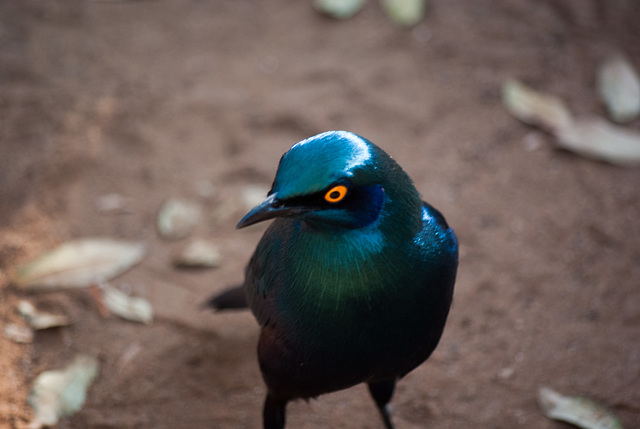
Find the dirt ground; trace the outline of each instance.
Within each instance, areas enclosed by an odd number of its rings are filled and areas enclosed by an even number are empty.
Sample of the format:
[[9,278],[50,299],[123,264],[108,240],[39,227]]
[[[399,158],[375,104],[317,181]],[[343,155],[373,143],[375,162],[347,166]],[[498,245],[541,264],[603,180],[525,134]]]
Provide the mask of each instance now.
[[[0,319],[19,324],[14,306],[24,297],[41,308],[72,315],[75,325],[37,333],[32,344],[17,344],[0,337],[0,428],[22,428],[32,415],[25,401],[31,381],[43,370],[64,366],[77,352],[99,356],[102,370],[81,412],[59,424],[59,428],[259,428],[264,389],[254,354],[258,328],[249,313],[214,314],[198,308],[213,293],[242,280],[242,269],[266,225],[236,231],[233,227],[243,213],[242,196],[250,186],[268,190],[281,154],[297,141],[328,129],[352,130],[382,146],[409,172],[425,199],[445,213],[461,242],[461,259],[453,309],[441,344],[431,359],[400,382],[392,405],[397,428],[562,428],[542,415],[535,400],[539,387],[550,386],[564,394],[589,396],[617,413],[625,428],[640,428],[640,169],[607,165],[554,149],[552,138],[511,118],[500,103],[500,85],[513,76],[543,91],[561,96],[577,114],[606,114],[594,88],[597,64],[611,53],[621,49],[640,69],[640,2],[633,0],[431,1],[426,19],[412,30],[394,27],[374,0],[350,21],[335,21],[314,12],[310,1],[53,1],[0,1]],[[97,236],[144,241],[150,252],[141,264],[112,282],[152,301],[157,316],[151,327],[101,315],[87,290],[25,294],[8,285],[15,268],[45,250],[73,238]],[[215,241],[223,251],[221,267],[211,270],[176,270],[169,257],[185,243],[161,241],[155,227],[158,208],[171,196],[198,201],[208,213],[195,234]],[[289,428],[379,428],[383,427],[363,385],[289,407]],[[126,198],[125,211],[98,211],[99,198],[114,193]],[[640,129],[639,119],[628,126]]]

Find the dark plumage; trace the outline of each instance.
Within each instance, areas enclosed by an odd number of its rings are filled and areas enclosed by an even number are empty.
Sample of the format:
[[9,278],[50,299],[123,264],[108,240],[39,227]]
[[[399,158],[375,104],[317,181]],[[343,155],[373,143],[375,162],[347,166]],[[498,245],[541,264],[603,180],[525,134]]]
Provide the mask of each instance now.
[[[261,327],[258,351],[260,367],[268,389],[264,407],[264,429],[283,429],[286,404],[292,399],[306,399],[366,382],[387,429],[393,428],[386,406],[392,396],[396,381],[427,359],[439,342],[451,304],[458,260],[458,245],[453,231],[440,213],[421,199],[410,178],[390,156],[367,140],[348,132],[331,131],[314,136],[295,145],[282,157],[275,180],[266,200],[248,213],[238,224],[238,229],[268,219],[275,219],[263,236],[245,271],[244,289],[246,300]],[[224,298],[213,299],[212,306],[226,308]],[[235,304],[243,302],[233,290],[226,296],[236,296]]]

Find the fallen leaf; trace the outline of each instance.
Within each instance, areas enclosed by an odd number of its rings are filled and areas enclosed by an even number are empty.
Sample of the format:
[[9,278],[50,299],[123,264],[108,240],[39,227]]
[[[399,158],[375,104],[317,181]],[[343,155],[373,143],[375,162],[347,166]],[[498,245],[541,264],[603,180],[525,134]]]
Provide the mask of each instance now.
[[640,165],[640,133],[632,130],[615,125],[598,118],[578,119],[571,124],[556,131],[557,144],[561,147],[591,158],[597,159],[620,165]]
[[617,122],[627,122],[636,118],[640,113],[640,78],[630,62],[623,55],[617,55],[609,58],[601,65],[598,71],[597,78],[598,89],[612,119]]
[[189,241],[182,251],[174,256],[173,260],[173,264],[178,267],[207,268],[211,268],[219,266],[220,262],[220,252],[217,246],[208,240],[200,239],[194,239]]
[[25,320],[29,325],[29,326],[35,330],[40,330],[55,327],[66,326],[72,324],[72,323],[68,316],[52,314],[39,311],[29,302],[22,299],[18,304],[18,312]]
[[573,119],[571,114],[562,101],[558,98],[538,92],[514,80],[509,80],[503,86],[503,101],[508,111],[515,117],[524,122],[542,127],[553,134],[559,147],[569,150],[584,156],[620,165],[635,165],[640,164],[640,132],[618,126],[598,118],[583,118]]
[[357,13],[365,4],[366,0],[314,0],[314,7],[319,11],[337,19],[348,19]]
[[157,223],[160,236],[165,239],[170,240],[177,240],[185,238],[190,235],[195,227],[201,219],[201,207],[195,203],[177,199],[170,199],[162,206],[158,213]]
[[29,290],[85,287],[95,283],[100,283],[116,277],[136,264],[142,259],[146,251],[144,244],[118,241],[110,239],[81,239],[68,242],[50,251],[19,269],[17,276],[13,281],[16,285]]
[[539,126],[549,131],[553,132],[569,125],[573,122],[572,115],[562,100],[556,97],[538,92],[516,80],[510,79],[503,84],[502,89],[502,97],[503,103],[509,112],[518,119],[528,124]]
[[425,0],[382,0],[382,5],[389,16],[396,24],[408,27],[416,24],[423,19],[425,12]]
[[5,337],[17,343],[33,343],[33,330],[27,326],[23,326],[12,323],[5,324],[4,333]]
[[583,429],[622,429],[621,425],[614,415],[610,413],[607,409],[591,400],[579,397],[569,397],[562,395],[547,387],[544,387],[539,390],[538,397],[539,404],[544,414],[549,418],[570,423]]
[[35,415],[30,427],[37,428],[56,424],[62,416],[71,416],[81,409],[85,401],[87,390],[97,376],[100,364],[96,358],[83,355],[77,355],[72,362],[63,369],[46,371],[40,374],[35,380],[28,398],[29,405],[34,409]]
[[104,304],[111,312],[127,320],[149,324],[153,321],[153,310],[151,304],[145,299],[137,297],[131,297],[118,289],[106,283],[100,285],[102,291]]

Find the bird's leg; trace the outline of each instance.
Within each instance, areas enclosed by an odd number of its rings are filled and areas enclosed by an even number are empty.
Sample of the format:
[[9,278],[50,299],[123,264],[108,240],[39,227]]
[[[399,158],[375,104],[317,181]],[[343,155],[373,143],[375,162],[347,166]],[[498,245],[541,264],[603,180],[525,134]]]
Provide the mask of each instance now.
[[395,378],[376,382],[369,382],[368,384],[369,390],[380,412],[386,429],[394,429],[389,411],[387,406],[393,394],[396,382]]
[[264,429],[284,429],[285,425],[285,417],[287,400],[284,400],[276,397],[269,392],[266,397],[263,410],[263,425]]

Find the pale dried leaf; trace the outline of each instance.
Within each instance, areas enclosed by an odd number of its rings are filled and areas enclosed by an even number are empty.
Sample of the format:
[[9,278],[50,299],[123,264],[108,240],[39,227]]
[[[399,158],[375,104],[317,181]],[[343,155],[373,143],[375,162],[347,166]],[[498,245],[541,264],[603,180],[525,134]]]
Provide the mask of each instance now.
[[314,7],[319,11],[337,19],[348,19],[357,13],[365,4],[366,0],[314,0]]
[[71,363],[61,370],[52,370],[41,373],[35,380],[28,399],[29,405],[34,409],[35,415],[30,427],[40,427],[44,425],[55,425],[61,416],[71,416],[81,409],[85,401],[88,388],[98,374],[99,364],[97,358],[78,354]]
[[65,315],[59,315],[38,311],[29,301],[21,300],[18,305],[18,312],[25,320],[29,325],[29,326],[35,330],[40,330],[55,327],[66,326],[72,324],[72,323],[69,317]]
[[17,343],[33,343],[33,330],[27,326],[23,326],[12,323],[5,324],[4,333],[5,337]]
[[100,286],[102,291],[104,304],[113,313],[127,320],[149,324],[153,321],[153,310],[151,304],[145,299],[137,297],[131,297],[118,289],[106,283]]
[[195,203],[178,199],[170,199],[162,206],[158,213],[157,225],[159,233],[161,237],[170,240],[177,240],[185,238],[191,234],[193,230],[200,220],[202,215],[200,206]]
[[612,119],[618,122],[627,122],[636,118],[640,113],[640,78],[630,62],[623,55],[617,55],[607,59],[601,66],[598,71],[598,89]]
[[422,20],[425,14],[425,0],[382,0],[382,5],[389,16],[396,24],[409,27],[415,25],[421,20]]
[[609,412],[606,408],[586,398],[564,396],[547,387],[542,387],[538,394],[538,402],[544,414],[549,418],[566,422],[577,426],[583,429],[622,429],[621,425],[614,415]]
[[219,266],[220,262],[220,252],[217,246],[208,240],[200,239],[194,239],[189,241],[182,251],[175,256],[173,260],[174,265],[180,267],[207,268],[211,268]]
[[614,164],[627,165],[640,165],[640,133],[632,130],[617,126],[598,118],[577,120],[556,132],[557,143],[562,148],[576,152],[584,156],[609,162]]
[[68,242],[50,251],[19,269],[18,274],[14,281],[16,285],[29,290],[83,287],[106,281],[119,275],[139,262],[146,252],[144,244],[139,243],[123,242],[110,239],[81,239]]
[[562,100],[556,97],[538,92],[516,80],[511,79],[503,84],[502,91],[502,97],[503,103],[507,109],[513,116],[522,121],[529,124],[539,126],[549,131],[554,131],[569,126],[573,120],[570,112]]

